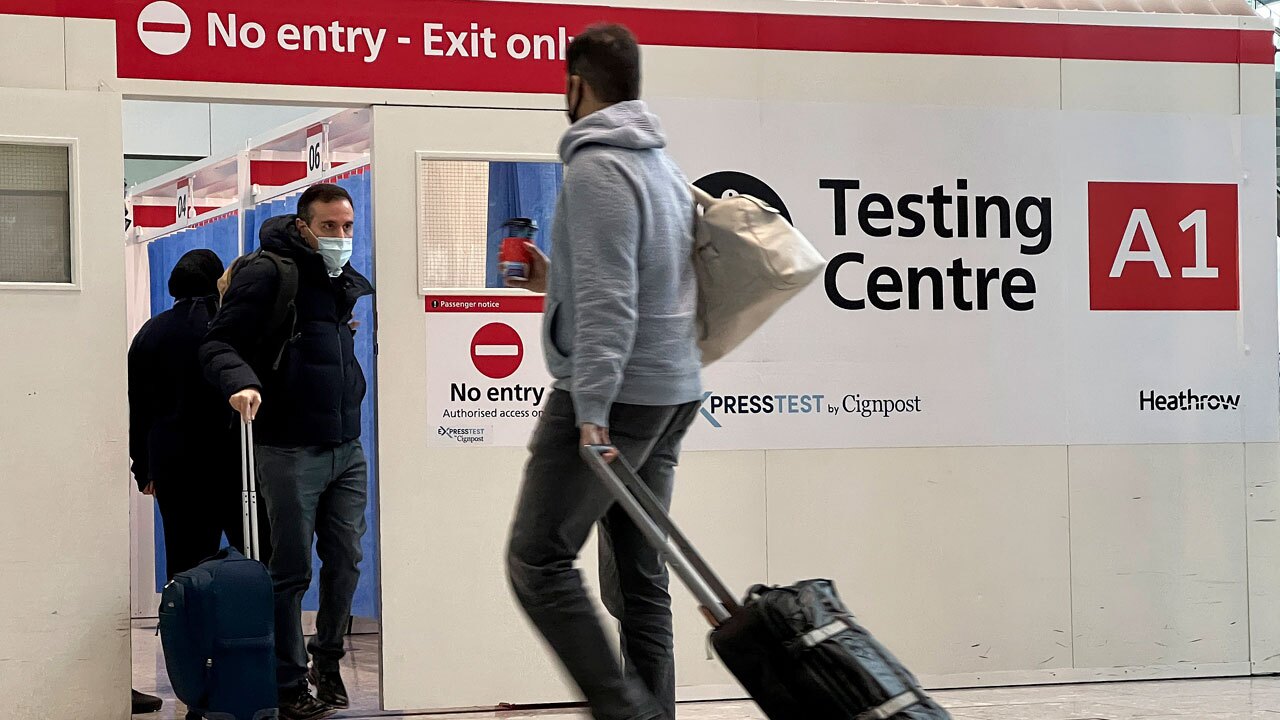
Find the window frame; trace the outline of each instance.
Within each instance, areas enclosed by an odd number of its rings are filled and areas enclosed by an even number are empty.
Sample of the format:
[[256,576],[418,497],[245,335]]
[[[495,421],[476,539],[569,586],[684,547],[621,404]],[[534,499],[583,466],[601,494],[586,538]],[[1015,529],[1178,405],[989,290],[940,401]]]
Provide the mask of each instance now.
[[424,257],[426,253],[426,239],[424,235],[424,224],[421,220],[422,202],[426,188],[422,180],[421,168],[424,162],[439,161],[483,162],[487,165],[498,162],[507,163],[547,163],[564,164],[557,153],[534,153],[475,151],[416,150],[414,156],[415,191],[414,206],[416,228],[415,233],[418,295],[422,298],[435,294],[523,294],[528,292],[517,288],[437,288],[427,284],[424,269]]
[[67,204],[71,269],[71,282],[0,281],[0,292],[10,290],[56,292],[79,292],[83,290],[81,265],[82,247],[80,214],[81,206],[78,190],[79,182],[79,142],[78,138],[66,137],[0,135],[0,145],[11,145],[45,147],[62,147],[67,150],[68,164],[68,200]]

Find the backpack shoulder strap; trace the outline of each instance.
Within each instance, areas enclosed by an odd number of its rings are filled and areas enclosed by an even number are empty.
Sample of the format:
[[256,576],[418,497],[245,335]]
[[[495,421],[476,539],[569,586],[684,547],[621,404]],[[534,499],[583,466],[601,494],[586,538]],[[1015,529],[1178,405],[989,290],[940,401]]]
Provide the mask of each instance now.
[[296,265],[293,260],[270,251],[261,250],[256,251],[271,261],[275,268],[278,282],[277,292],[272,314],[273,321],[272,326],[277,327],[283,323],[293,308],[298,290],[298,273]]
[[295,301],[298,290],[298,271],[295,262],[291,259],[270,251],[259,249],[257,253],[262,257],[266,257],[275,267],[278,285],[270,319],[270,332],[274,335],[279,334],[281,345],[272,362],[272,370],[278,369],[285,348],[294,335],[297,315]]

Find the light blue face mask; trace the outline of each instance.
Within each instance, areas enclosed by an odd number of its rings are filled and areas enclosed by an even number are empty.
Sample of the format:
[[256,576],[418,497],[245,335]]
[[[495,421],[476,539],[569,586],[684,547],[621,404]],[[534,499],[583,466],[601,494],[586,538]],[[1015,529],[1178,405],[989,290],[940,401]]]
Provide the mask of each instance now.
[[339,276],[352,255],[353,247],[353,238],[333,237],[317,237],[318,245],[318,252],[322,257],[329,275],[333,277]]

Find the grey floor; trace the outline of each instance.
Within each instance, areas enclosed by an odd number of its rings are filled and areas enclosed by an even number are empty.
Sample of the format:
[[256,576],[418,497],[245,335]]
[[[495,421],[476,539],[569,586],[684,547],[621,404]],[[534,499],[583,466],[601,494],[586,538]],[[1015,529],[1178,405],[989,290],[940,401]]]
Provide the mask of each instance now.
[[[934,693],[957,720],[1280,720],[1280,677],[1268,678],[1121,683],[966,690]],[[185,713],[173,698],[165,673],[154,621],[135,623],[133,635],[134,688],[164,697],[166,705],[160,713],[134,717],[144,720],[183,720]],[[353,702],[352,708],[336,717],[353,720],[388,716],[378,710],[378,649],[376,636],[361,635],[350,638],[350,651],[343,670]],[[677,720],[763,720],[763,715],[748,702],[682,703]],[[395,716],[444,720],[478,720],[482,718],[500,718],[504,720],[587,720],[583,711],[558,709],[435,715]]]

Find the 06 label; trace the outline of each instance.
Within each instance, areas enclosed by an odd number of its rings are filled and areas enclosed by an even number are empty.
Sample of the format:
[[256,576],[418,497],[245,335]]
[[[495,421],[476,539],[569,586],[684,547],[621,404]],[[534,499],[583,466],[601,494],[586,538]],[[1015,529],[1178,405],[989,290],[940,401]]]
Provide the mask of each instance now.
[[1091,182],[1088,191],[1090,308],[1103,311],[1234,311],[1239,309],[1239,235],[1238,186],[1231,184]]

